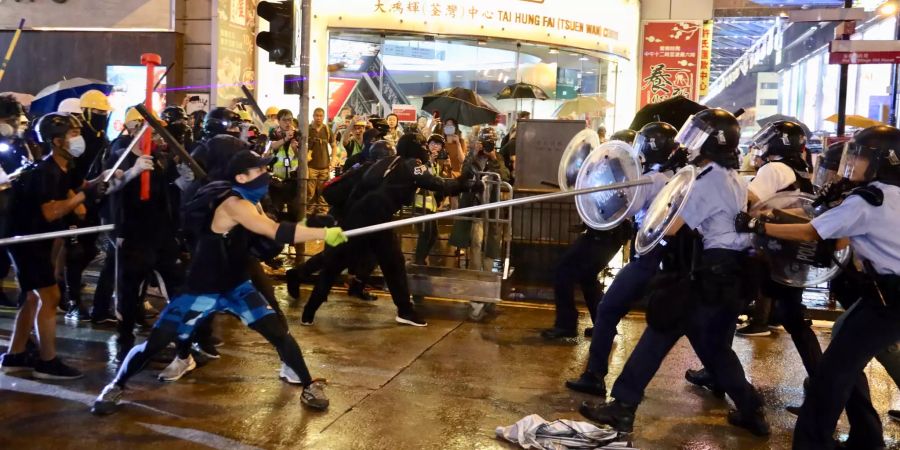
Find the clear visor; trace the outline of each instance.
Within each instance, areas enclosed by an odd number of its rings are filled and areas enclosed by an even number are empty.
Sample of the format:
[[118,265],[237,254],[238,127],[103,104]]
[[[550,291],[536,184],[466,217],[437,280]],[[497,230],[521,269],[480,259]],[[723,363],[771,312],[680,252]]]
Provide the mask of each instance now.
[[702,122],[695,120],[695,116],[691,115],[679,131],[674,140],[693,153],[703,145],[710,136],[710,132],[706,126]]
[[651,151],[655,150],[655,144],[652,140],[648,140],[644,135],[639,133],[634,140],[633,147],[637,154],[642,164],[646,162],[644,154],[647,151]]
[[751,138],[749,142],[750,145],[760,148],[765,148],[770,140],[774,137],[777,132],[773,124],[768,124],[761,129],[755,134]]
[[838,174],[838,171],[834,169],[829,169],[822,161],[826,156],[819,154],[816,162],[816,166],[812,181],[814,186],[820,189],[829,184],[831,184],[837,181],[841,178]]
[[856,144],[851,140],[845,146],[837,173],[843,178],[852,182],[865,182],[873,180],[877,171],[875,154],[876,150],[864,147]]

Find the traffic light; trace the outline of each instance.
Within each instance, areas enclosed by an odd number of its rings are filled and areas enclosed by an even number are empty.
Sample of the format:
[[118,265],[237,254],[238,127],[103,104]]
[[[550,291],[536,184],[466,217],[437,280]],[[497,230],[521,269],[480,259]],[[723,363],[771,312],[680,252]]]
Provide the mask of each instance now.
[[260,1],[257,7],[257,15],[269,22],[269,32],[259,32],[256,37],[257,46],[269,52],[269,61],[286,66],[292,66],[294,62],[295,44],[295,12],[294,1],[288,0],[280,2]]

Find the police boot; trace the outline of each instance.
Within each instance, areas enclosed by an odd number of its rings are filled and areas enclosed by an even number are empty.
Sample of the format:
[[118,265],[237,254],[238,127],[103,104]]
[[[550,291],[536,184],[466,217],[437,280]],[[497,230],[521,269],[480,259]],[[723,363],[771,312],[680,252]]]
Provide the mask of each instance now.
[[717,398],[724,398],[725,392],[720,387],[716,386],[713,375],[705,368],[698,370],[688,369],[685,373],[685,379],[689,382],[695,385],[711,391]]
[[589,371],[584,371],[578,379],[565,381],[565,386],[570,389],[579,392],[604,397],[606,396],[606,389],[605,382],[603,378]]
[[745,411],[731,410],[728,415],[728,422],[732,425],[746,429],[756,436],[768,436],[770,433],[770,427],[765,416],[764,409],[760,407],[755,409]]
[[631,405],[615,400],[604,402],[593,404],[584,401],[579,409],[579,411],[583,416],[597,423],[601,424],[608,425],[620,432],[631,433],[633,429],[637,405]]

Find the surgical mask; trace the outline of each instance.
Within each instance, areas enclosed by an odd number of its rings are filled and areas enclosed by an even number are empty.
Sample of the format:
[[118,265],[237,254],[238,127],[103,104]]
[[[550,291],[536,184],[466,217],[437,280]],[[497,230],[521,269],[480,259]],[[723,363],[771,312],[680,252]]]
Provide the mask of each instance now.
[[455,134],[456,130],[457,129],[453,126],[446,126],[445,125],[444,130],[445,135],[450,135]]
[[11,137],[16,134],[17,130],[7,123],[0,123],[0,136],[5,137]]
[[68,139],[68,152],[73,158],[77,158],[81,156],[85,151],[86,145],[84,138],[80,135]]
[[267,194],[271,178],[271,173],[265,173],[246,183],[235,183],[233,188],[240,196],[254,204],[258,204],[263,197]]

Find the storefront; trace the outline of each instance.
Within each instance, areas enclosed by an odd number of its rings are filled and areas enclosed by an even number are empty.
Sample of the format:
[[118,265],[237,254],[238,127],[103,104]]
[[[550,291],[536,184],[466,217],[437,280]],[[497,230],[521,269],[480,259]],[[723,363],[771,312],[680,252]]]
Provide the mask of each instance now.
[[[510,114],[517,110],[533,111],[534,118],[549,118],[564,101],[579,95],[600,95],[616,105],[598,120],[611,129],[627,125],[635,111],[637,37],[639,4],[631,0],[611,0],[592,2],[569,0],[499,0],[488,3],[471,0],[430,1],[351,0],[342,2],[313,2],[313,19],[310,85],[310,107],[327,107],[330,116],[346,103],[358,112],[384,114],[398,105],[422,106],[422,95],[441,88],[461,86],[474,90],[502,112]],[[260,101],[264,107],[271,105],[296,109],[297,96],[283,95],[282,85],[285,75],[296,74],[298,69],[287,69],[268,63],[264,52],[259,52],[258,64]],[[545,101],[496,100],[495,96],[503,87],[516,81],[539,85],[551,98]],[[328,74],[327,65],[340,65],[341,70]]]

